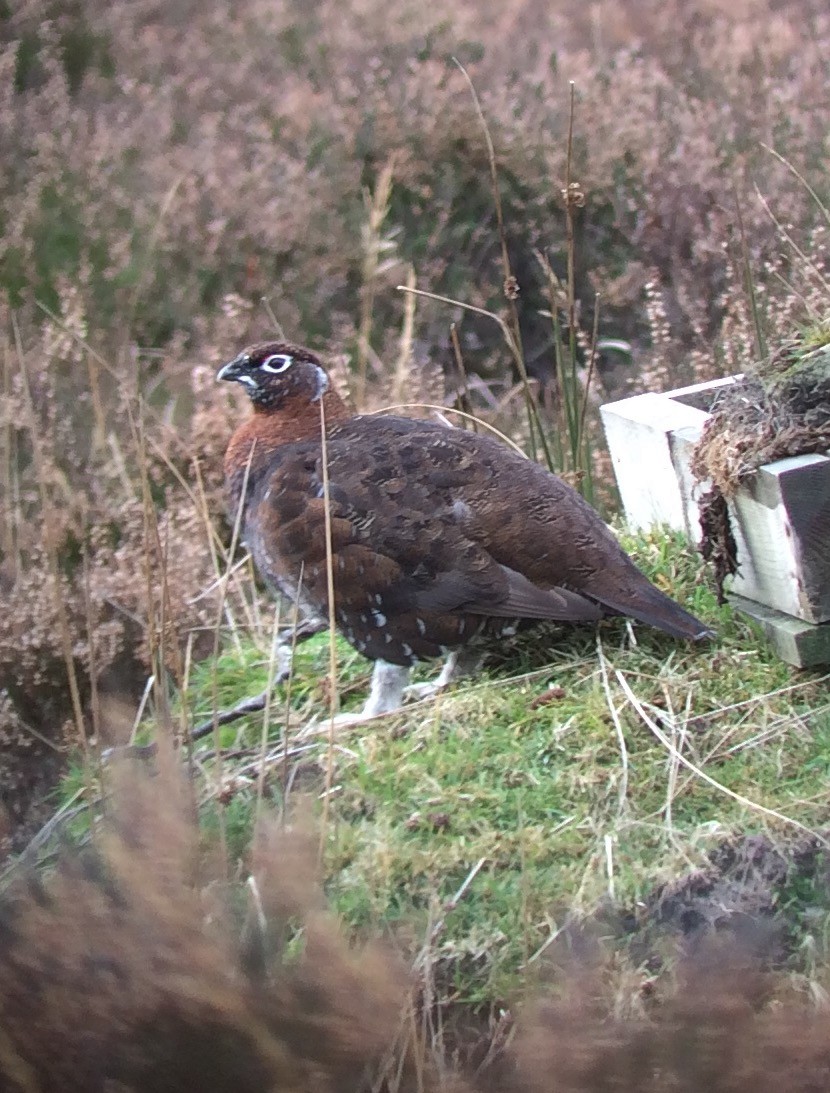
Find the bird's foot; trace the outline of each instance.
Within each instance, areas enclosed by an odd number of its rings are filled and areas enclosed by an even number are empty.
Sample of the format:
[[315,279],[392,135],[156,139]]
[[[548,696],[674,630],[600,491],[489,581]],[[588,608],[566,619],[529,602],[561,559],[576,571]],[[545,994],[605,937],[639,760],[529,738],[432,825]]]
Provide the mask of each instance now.
[[323,726],[333,723],[335,728],[353,726],[396,711],[402,706],[404,690],[409,678],[410,669],[377,659],[374,666],[369,697],[361,711],[338,714],[332,719],[315,720],[315,726]]
[[347,728],[366,723],[384,715],[390,711],[385,711],[381,713],[366,713],[362,710],[360,711],[346,712],[335,715],[333,719],[329,718],[324,718],[319,723],[323,729],[333,724],[335,730]]
[[416,702],[429,699],[433,697],[443,689],[445,685],[441,684],[436,680],[432,682],[423,682],[408,685],[405,689],[404,694],[405,699],[409,701]]
[[481,663],[483,655],[477,651],[467,648],[455,650],[449,654],[440,674],[435,681],[408,685],[403,692],[406,697],[414,701],[419,701],[433,697],[452,683],[475,674]]
[[[381,660],[375,661],[370,693],[362,711],[338,714],[333,719],[334,729],[357,725],[397,711],[402,707],[405,699],[416,701],[432,697],[454,682],[474,674],[482,661],[482,653],[465,647],[449,654],[441,672],[435,681],[408,685],[410,669]],[[316,731],[332,721],[325,719],[314,722]]]

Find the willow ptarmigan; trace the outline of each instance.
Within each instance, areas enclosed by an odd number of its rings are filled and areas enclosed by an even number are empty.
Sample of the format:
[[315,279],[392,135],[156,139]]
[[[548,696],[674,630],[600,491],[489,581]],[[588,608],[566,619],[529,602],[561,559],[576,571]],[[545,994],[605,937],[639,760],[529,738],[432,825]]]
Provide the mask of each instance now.
[[450,654],[436,686],[445,684],[470,667],[484,638],[514,632],[517,625],[544,619],[586,624],[608,615],[627,615],[680,638],[700,639],[711,631],[652,584],[621,548],[597,512],[577,492],[553,474],[492,438],[429,421],[390,416],[353,416],[336,392],[315,354],[292,344],[269,342],[249,347],[220,369],[217,378],[244,384],[255,412],[234,432],[224,460],[230,518],[240,512],[242,535],[262,576],[274,587],[314,616],[329,617],[321,416],[322,399],[326,428],[335,619],[343,636],[375,665],[370,696],[361,716],[369,718],[399,707],[414,662]]

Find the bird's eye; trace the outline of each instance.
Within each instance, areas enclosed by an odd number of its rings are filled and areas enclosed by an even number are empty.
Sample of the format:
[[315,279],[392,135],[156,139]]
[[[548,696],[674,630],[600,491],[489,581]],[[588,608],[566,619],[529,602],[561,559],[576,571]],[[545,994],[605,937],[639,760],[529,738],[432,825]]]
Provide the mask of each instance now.
[[289,354],[279,353],[281,354],[272,354],[262,361],[260,365],[261,369],[273,374],[277,374],[285,371],[293,364],[293,357]]

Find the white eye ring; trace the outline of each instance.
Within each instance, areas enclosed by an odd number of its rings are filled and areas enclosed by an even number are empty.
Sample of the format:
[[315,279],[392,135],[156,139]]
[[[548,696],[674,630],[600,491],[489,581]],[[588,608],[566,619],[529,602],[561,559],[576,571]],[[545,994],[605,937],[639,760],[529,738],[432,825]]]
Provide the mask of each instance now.
[[[274,374],[278,374],[285,371],[293,364],[294,358],[289,354],[273,354],[262,361],[259,367],[268,372]],[[271,362],[278,362],[276,365]]]

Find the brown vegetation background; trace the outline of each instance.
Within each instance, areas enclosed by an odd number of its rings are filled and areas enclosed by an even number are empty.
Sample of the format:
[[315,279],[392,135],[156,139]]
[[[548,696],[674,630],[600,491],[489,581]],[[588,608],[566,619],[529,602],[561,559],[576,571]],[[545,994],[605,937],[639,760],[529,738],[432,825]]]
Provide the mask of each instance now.
[[[740,370],[754,353],[745,271],[752,270],[761,320],[774,338],[817,310],[825,311],[828,120],[830,116],[830,13],[820,0],[464,0],[440,7],[407,0],[167,0],[0,0],[0,773],[7,851],[21,849],[44,818],[68,748],[123,737],[148,674],[175,685],[212,645],[218,627],[256,622],[254,586],[244,574],[218,585],[230,562],[221,495],[221,452],[241,405],[213,384],[213,369],[248,340],[282,330],[332,355],[339,379],[366,368],[364,403],[453,400],[458,377],[449,324],[455,322],[476,411],[509,410],[515,380],[497,324],[485,316],[395,291],[402,282],[500,314],[505,277],[484,133],[457,58],[472,79],[493,141],[527,369],[543,381],[554,373],[553,294],[541,259],[563,278],[567,259],[563,207],[570,82],[576,86],[572,175],[584,197],[575,222],[579,343],[585,355],[600,293],[594,400]],[[65,854],[48,880],[19,876],[0,899],[0,1088],[14,1090],[250,1088],[435,1090],[824,1089],[830,1085],[826,1019],[754,973],[723,973],[721,958],[690,964],[658,998],[611,990],[601,967],[580,973],[567,999],[526,1015],[519,1034],[489,1017],[444,1039],[440,1016],[423,1009],[419,985],[381,948],[352,953],[323,912],[307,857],[268,833],[247,864],[260,893],[241,913],[203,860],[183,787],[154,790],[140,782],[119,786],[120,809],[84,861]],[[300,923],[307,942],[300,956],[282,949]],[[262,872],[278,859],[288,865],[277,878]]]

